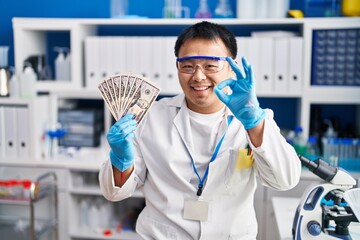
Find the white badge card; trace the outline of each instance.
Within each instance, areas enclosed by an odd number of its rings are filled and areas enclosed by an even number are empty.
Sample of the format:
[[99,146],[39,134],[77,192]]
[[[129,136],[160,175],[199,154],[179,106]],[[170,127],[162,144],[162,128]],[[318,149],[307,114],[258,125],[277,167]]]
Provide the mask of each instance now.
[[199,199],[186,199],[184,205],[184,216],[183,214],[184,219],[193,220],[206,221],[208,220],[209,210],[209,202],[201,198],[197,198]]

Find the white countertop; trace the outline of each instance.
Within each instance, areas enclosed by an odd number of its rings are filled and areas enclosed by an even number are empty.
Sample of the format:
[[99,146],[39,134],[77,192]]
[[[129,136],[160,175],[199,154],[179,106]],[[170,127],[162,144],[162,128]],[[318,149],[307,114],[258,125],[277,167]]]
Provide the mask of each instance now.
[[[281,240],[292,240],[292,229],[293,221],[296,209],[298,207],[300,200],[299,198],[272,197],[272,203],[275,215],[276,222],[279,235]],[[351,223],[349,227],[350,233],[353,240],[360,240],[360,223]]]

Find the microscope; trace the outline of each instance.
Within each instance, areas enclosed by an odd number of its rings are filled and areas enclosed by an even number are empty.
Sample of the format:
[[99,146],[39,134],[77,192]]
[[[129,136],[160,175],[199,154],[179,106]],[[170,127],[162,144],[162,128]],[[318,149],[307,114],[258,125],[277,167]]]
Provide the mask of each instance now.
[[[307,187],[301,199],[296,211],[293,223],[292,230],[293,239],[297,240],[318,239],[352,239],[349,233],[348,227],[350,223],[359,221],[354,214],[351,208],[343,198],[343,194],[348,190],[352,188],[356,185],[355,179],[343,169],[335,167],[320,159],[314,161],[310,160],[303,156],[298,155],[302,165],[306,167],[312,172],[325,181],[312,184]],[[335,223],[335,227],[332,225],[329,223]],[[326,202],[332,203],[333,200],[333,204],[326,204]]]

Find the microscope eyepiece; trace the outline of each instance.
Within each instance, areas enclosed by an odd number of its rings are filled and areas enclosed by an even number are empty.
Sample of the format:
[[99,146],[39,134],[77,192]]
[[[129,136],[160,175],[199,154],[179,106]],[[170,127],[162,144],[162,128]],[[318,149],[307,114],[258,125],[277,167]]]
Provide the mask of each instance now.
[[309,169],[309,170],[322,179],[328,182],[332,180],[336,174],[338,169],[323,160],[319,158],[318,159],[313,161],[299,154],[298,155],[298,156],[303,165]]

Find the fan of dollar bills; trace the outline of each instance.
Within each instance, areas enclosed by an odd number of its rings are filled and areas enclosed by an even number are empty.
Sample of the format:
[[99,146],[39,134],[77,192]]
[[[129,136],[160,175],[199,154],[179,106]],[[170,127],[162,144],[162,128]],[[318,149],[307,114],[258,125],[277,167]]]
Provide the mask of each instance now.
[[140,123],[159,94],[160,88],[156,86],[153,82],[146,78],[141,75],[137,75],[132,73],[120,73],[109,77],[103,80],[99,83],[98,88],[102,96],[114,118],[117,120],[128,113],[134,114],[138,124]]

